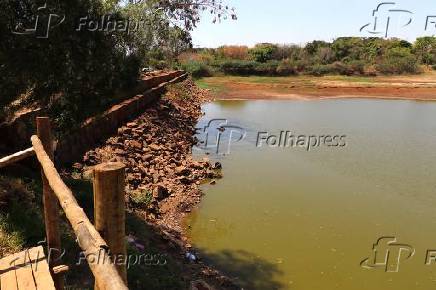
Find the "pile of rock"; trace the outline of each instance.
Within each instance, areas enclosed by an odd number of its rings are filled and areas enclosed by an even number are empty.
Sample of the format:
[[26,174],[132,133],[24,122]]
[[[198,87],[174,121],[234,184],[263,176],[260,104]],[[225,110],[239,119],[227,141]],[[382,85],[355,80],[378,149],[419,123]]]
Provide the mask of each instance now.
[[[192,209],[200,200],[202,194],[198,186],[203,182],[219,178],[221,165],[217,163],[212,163],[206,157],[202,160],[193,160],[191,153],[192,146],[197,142],[194,136],[196,122],[201,115],[201,105],[206,98],[205,91],[198,88],[189,79],[172,87],[160,101],[148,109],[142,116],[120,128],[117,135],[110,138],[100,147],[86,153],[83,160],[84,171],[101,162],[114,161],[123,162],[126,166],[126,183],[127,201],[131,207],[145,210],[147,218],[156,222],[161,223],[174,230],[181,232],[180,223],[184,214]],[[183,92],[183,98],[179,95]]]

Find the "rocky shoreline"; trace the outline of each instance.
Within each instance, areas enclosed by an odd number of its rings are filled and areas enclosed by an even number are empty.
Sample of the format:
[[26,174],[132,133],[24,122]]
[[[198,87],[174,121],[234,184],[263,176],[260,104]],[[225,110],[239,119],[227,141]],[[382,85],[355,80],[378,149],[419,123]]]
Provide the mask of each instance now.
[[[185,259],[184,255],[192,248],[183,232],[182,224],[184,217],[196,207],[201,200],[203,194],[199,187],[202,183],[209,182],[213,184],[215,180],[221,178],[221,164],[205,158],[201,160],[194,160],[192,156],[192,146],[197,143],[195,136],[197,120],[202,116],[201,105],[211,99],[209,91],[198,88],[190,78],[181,83],[170,86],[166,94],[155,104],[151,106],[139,117],[119,129],[117,135],[108,139],[99,147],[86,153],[82,163],[74,164],[75,170],[80,170],[83,176],[91,175],[94,166],[100,163],[112,161],[123,162],[126,166],[126,201],[129,211],[141,216],[166,242],[178,248],[180,259]],[[238,289],[231,280],[198,260],[196,264],[191,270],[199,272],[203,278],[224,289]]]

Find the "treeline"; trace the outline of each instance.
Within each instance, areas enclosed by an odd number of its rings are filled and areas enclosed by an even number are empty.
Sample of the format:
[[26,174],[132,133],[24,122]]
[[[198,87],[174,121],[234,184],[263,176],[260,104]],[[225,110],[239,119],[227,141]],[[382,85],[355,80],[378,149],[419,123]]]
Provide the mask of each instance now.
[[[117,100],[114,96],[119,91],[135,86],[141,67],[151,67],[155,69],[171,68],[176,65],[177,56],[183,51],[192,47],[190,32],[200,19],[201,12],[208,8],[214,18],[231,16],[235,18],[234,13],[220,0],[181,0],[91,0],[69,1],[45,0],[0,0],[0,123],[22,107],[45,107],[53,118],[58,128],[68,129],[77,124],[88,116],[95,114]],[[123,29],[125,23],[137,27],[129,31]],[[37,30],[28,32],[37,24]],[[63,23],[55,23],[64,17]]]
[[198,49],[181,54],[179,58],[183,68],[191,72],[195,77],[210,76],[218,73],[232,75],[252,75],[285,76],[300,74],[305,74],[319,76],[328,74],[351,75],[404,74],[411,74],[420,73],[422,64],[436,68],[436,37],[425,37],[419,38],[413,43],[404,40],[393,39],[347,37],[341,37],[332,42],[316,41],[308,43],[304,46],[292,45],[281,45],[266,43],[258,44],[252,48],[245,46],[225,46],[215,49]]

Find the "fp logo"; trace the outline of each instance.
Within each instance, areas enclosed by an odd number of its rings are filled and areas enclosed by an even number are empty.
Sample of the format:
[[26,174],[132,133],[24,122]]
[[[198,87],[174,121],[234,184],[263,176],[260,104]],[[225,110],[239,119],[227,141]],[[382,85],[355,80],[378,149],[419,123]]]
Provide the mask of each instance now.
[[61,16],[57,14],[47,13],[47,3],[37,9],[37,13],[35,21],[31,27],[27,28],[23,27],[23,23],[18,23],[15,28],[15,30],[11,33],[18,35],[34,35],[38,38],[47,39],[49,35],[51,29],[57,27],[65,21],[65,15]]
[[384,34],[384,38],[388,38],[391,24],[392,18],[397,17],[406,16],[406,19],[401,27],[405,27],[411,24],[413,20],[411,16],[414,13],[410,11],[402,9],[396,9],[394,6],[397,4],[394,2],[384,2],[379,4],[372,14],[373,22],[368,23],[360,28],[360,33],[364,30],[371,34],[377,35]]
[[229,124],[228,120],[224,119],[211,119],[208,123],[204,128],[200,129],[204,135],[204,139],[202,149],[214,149],[216,154],[230,154],[232,144],[238,142],[242,140],[246,137],[246,130],[241,127]]
[[397,243],[397,239],[393,237],[382,237],[373,245],[373,249],[370,257],[362,261],[360,265],[364,268],[367,269],[383,268],[386,272],[390,272],[395,273],[399,272],[400,263],[414,256],[415,250],[411,246],[404,244]]

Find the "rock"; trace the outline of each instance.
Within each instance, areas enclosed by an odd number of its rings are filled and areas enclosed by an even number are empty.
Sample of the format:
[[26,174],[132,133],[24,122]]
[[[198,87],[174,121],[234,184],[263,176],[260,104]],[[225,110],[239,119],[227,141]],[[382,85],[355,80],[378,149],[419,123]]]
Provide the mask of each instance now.
[[143,146],[142,143],[138,142],[140,141],[132,140],[130,143],[131,146],[137,149],[142,149]]
[[164,187],[162,185],[158,185],[154,190],[153,192],[153,196],[156,200],[161,201],[169,197],[170,195],[169,191]]
[[142,160],[147,162],[151,160],[152,158],[153,160],[153,156],[150,154],[146,154],[142,156]]
[[149,147],[149,148],[154,151],[158,151],[162,148],[158,145],[154,144],[151,144],[147,146]]
[[127,152],[122,149],[116,149],[114,152],[115,154],[120,155],[125,155],[126,153]]
[[183,184],[188,185],[192,183],[192,182],[189,178],[185,177],[179,177],[179,181]]
[[192,172],[189,169],[184,166],[178,166],[180,167],[176,167],[175,171],[177,175],[180,175],[187,176]]

